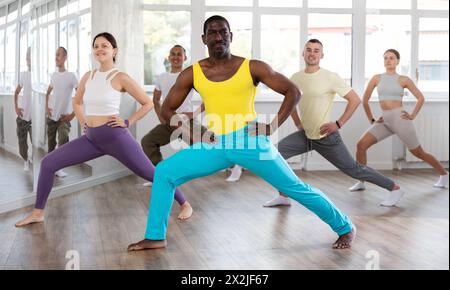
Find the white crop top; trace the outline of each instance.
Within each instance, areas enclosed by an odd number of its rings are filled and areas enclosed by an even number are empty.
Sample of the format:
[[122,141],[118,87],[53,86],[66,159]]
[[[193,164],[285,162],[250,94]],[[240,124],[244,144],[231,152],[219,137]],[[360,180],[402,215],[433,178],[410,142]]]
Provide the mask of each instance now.
[[[85,93],[83,99],[86,116],[108,116],[119,115],[121,101],[123,94],[112,87],[111,80],[120,72],[115,68],[106,72],[101,72],[97,70],[93,70],[85,86]],[[115,72],[108,78],[107,78],[114,70]]]

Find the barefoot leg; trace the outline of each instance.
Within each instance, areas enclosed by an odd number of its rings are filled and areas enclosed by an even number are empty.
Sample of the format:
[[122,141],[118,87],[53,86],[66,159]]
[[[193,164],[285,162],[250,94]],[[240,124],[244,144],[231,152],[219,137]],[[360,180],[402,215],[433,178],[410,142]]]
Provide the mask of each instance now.
[[339,237],[339,238],[333,245],[333,249],[347,249],[351,248],[353,242],[356,236],[356,230],[354,227],[350,232]]
[[182,206],[181,204],[181,211],[179,215],[178,214],[178,219],[182,221],[186,221],[187,220],[191,217],[193,213],[193,209],[190,204],[190,203],[186,201]]
[[16,223],[15,226],[18,228],[24,227],[37,223],[43,223],[44,221],[44,211],[42,210],[35,209],[31,214],[24,219]]
[[158,249],[165,248],[167,245],[167,240],[157,241],[145,239],[137,243],[129,245],[128,248],[128,252],[141,251],[154,249]]

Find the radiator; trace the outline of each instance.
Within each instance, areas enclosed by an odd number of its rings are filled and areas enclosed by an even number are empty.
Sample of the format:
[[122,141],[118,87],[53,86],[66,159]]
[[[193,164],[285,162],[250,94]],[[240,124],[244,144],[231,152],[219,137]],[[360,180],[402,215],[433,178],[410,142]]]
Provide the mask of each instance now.
[[[449,116],[431,116],[420,116],[420,114],[414,122],[418,137],[421,144],[424,149],[428,152],[436,157],[440,161],[449,161]],[[406,162],[420,162],[421,160],[412,155],[407,149],[406,152]]]

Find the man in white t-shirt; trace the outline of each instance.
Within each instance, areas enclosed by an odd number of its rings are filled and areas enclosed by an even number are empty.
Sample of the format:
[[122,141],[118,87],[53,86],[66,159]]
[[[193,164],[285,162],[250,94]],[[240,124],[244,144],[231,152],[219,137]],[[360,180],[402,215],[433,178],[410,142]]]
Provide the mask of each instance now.
[[[171,50],[168,58],[171,68],[170,72],[164,73],[157,78],[153,100],[155,107],[155,111],[161,123],[158,125],[143,138],[141,142],[142,147],[145,153],[155,166],[163,160],[160,148],[168,144],[173,140],[172,135],[175,130],[164,121],[160,114],[162,103],[179,76],[183,69],[183,65],[187,58],[185,49],[179,45],[175,45]],[[177,113],[186,115],[191,121],[191,128],[196,127],[200,127],[201,125],[194,121],[195,117],[202,112],[204,108],[202,104],[201,108],[194,113],[192,101],[194,91],[191,91],[183,104],[178,108]],[[206,132],[206,128],[201,127],[202,134]],[[150,186],[152,183],[147,183],[143,186]],[[189,142],[188,138],[182,138],[186,141]]]
[[[31,162],[28,155],[28,136],[30,136],[30,141],[32,137],[32,96],[31,73],[31,66],[30,49],[28,49],[26,56],[26,61],[28,70],[20,73],[19,82],[16,88],[14,96],[15,109],[17,116],[18,116],[16,120],[17,126],[17,133],[19,146],[19,150],[20,154],[24,161],[24,171],[28,172],[30,169],[30,164]],[[23,88],[23,92],[22,96],[19,96],[22,90]]]
[[[48,143],[48,151],[49,153],[55,150],[56,146],[61,146],[69,142],[69,137],[71,125],[70,123],[75,117],[72,105],[72,98],[74,91],[78,86],[78,80],[75,74],[67,71],[65,67],[65,63],[67,59],[67,51],[64,47],[59,47],[56,52],[55,62],[56,62],[57,71],[52,75],[50,84],[47,91],[46,98],[47,127]],[[63,171],[59,171],[56,175],[60,177],[68,176]]]

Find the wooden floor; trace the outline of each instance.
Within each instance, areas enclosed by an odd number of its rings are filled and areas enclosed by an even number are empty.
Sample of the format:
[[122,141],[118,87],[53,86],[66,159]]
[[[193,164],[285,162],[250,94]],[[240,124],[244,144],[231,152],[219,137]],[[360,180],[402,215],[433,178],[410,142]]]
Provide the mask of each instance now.
[[[33,191],[33,172],[34,168],[38,168],[40,166],[40,162],[46,153],[41,149],[35,159],[35,164],[31,165],[29,172],[24,172],[23,169],[24,162],[21,158],[1,148],[0,149],[0,203],[7,202],[20,199],[32,193]],[[70,185],[92,176],[92,168],[85,164],[80,164],[63,170],[69,175],[64,178],[55,178],[54,183],[54,188]]]
[[13,154],[8,152],[2,148],[0,148],[0,202],[4,201],[8,201],[23,197],[33,192],[33,176],[32,169],[28,172],[24,172],[23,168],[24,164],[23,159]]
[[46,224],[19,230],[13,227],[14,222],[25,216],[29,209],[0,215],[0,269],[65,269],[67,250],[79,251],[81,269],[321,269],[366,269],[366,265],[373,261],[366,255],[378,251],[381,269],[449,269],[449,191],[432,188],[437,176],[430,170],[407,170],[400,172],[385,172],[389,176],[394,177],[408,193],[397,208],[385,208],[377,206],[386,193],[371,184],[366,192],[350,193],[347,189],[354,181],[338,172],[298,172],[302,179],[323,190],[343,211],[349,215],[358,228],[358,236],[352,250],[336,251],[330,247],[336,236],[325,224],[301,206],[295,203],[291,208],[265,209],[261,205],[276,193],[271,187],[247,171],[239,184],[229,184],[225,182],[225,173],[193,181],[182,188],[195,209],[195,214],[188,222],[182,223],[175,221],[179,206],[174,206],[170,220],[167,249],[129,254],[126,250],[128,244],[142,239],[145,230],[149,195],[148,190],[140,186],[142,180],[136,177],[130,177],[65,197],[49,201]]

